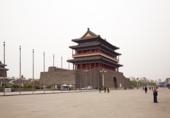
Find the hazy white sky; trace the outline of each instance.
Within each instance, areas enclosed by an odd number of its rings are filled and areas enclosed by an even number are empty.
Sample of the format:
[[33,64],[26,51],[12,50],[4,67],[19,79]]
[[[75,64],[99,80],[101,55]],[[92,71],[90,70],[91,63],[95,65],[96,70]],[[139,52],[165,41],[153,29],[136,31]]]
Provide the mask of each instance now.
[[[117,51],[123,54],[120,58],[120,63],[124,65],[120,70],[127,76],[143,77],[144,76],[150,79],[156,79],[170,77],[170,4],[170,0],[0,0],[0,45],[1,43],[0,52],[0,60],[3,61],[3,41],[6,41],[6,62],[10,70],[8,72],[8,76],[13,76],[18,77],[19,67],[19,45],[22,45],[22,73],[26,78],[32,77],[32,49],[35,49],[35,77],[39,78],[40,73],[43,69],[43,51],[46,51],[46,68],[52,65],[52,55],[55,54],[55,65],[60,67],[60,59],[62,55],[64,60],[71,58],[71,51],[68,47],[75,44],[71,42],[71,39],[81,37],[86,31],[88,26],[95,33],[100,35],[114,45],[115,45],[121,48]],[[63,67],[68,68],[68,64],[65,62]]]

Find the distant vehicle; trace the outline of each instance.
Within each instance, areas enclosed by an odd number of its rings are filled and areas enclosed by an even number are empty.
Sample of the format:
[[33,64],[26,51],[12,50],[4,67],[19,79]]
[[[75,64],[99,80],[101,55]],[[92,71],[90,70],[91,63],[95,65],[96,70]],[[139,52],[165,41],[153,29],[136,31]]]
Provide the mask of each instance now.
[[166,82],[166,86],[170,89],[170,78],[167,78],[165,82]]
[[88,86],[86,87],[80,89],[82,90],[92,90],[93,89],[92,86]]
[[170,90],[170,84],[167,84],[167,86]]
[[60,91],[61,90],[72,90],[73,88],[73,86],[71,84],[67,85],[68,84],[65,84],[61,85]]

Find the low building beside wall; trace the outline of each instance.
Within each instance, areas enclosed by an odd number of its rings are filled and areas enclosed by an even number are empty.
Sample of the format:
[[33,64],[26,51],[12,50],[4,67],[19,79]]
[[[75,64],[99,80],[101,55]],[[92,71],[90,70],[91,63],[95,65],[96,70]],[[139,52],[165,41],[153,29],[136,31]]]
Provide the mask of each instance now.
[[63,86],[68,86],[72,88],[75,88],[75,72],[72,70],[63,69],[54,67],[49,67],[48,72],[41,72],[40,77],[40,82],[41,86],[46,86],[46,87],[50,86],[57,89],[57,88],[59,89]]
[[7,66],[0,61],[0,77],[7,77],[7,73],[8,69],[4,67]]

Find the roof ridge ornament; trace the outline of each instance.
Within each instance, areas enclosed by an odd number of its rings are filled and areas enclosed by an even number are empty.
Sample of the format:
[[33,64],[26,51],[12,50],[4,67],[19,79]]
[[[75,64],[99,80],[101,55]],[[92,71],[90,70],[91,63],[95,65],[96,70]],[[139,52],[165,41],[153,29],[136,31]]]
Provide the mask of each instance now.
[[82,39],[89,39],[98,37],[99,36],[94,33],[95,32],[90,31],[90,28],[88,26],[87,31],[81,38]]

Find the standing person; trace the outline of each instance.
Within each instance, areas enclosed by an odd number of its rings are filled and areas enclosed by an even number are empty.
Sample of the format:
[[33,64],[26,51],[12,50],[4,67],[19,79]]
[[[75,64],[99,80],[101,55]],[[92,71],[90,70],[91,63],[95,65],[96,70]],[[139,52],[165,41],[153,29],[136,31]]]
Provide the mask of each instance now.
[[153,91],[153,101],[154,103],[158,103],[157,97],[158,95],[158,91],[156,86]]
[[107,93],[111,92],[110,91],[109,87],[108,89],[107,87]]
[[99,86],[99,93],[101,93],[101,88]]
[[145,93],[147,93],[148,88],[145,86],[144,91],[145,89]]
[[106,93],[106,87],[104,87],[104,93]]

